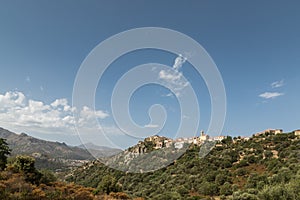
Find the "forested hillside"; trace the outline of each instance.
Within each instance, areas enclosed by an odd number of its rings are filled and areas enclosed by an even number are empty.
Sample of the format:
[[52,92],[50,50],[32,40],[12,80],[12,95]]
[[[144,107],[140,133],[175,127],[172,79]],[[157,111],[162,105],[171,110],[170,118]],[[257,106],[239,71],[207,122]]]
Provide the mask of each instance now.
[[36,169],[35,164],[35,158],[28,156],[20,155],[8,158],[11,150],[8,146],[5,139],[0,138],[0,199],[3,200],[101,200],[132,199],[127,194],[120,192],[110,193],[109,195],[97,192],[94,188],[85,187],[71,183],[67,183],[58,181],[55,175],[50,171],[45,169],[41,170]]
[[133,197],[143,197],[146,199],[201,199],[205,198],[210,199],[229,199],[238,200],[247,199],[252,200],[261,199],[265,200],[274,199],[300,199],[300,166],[299,162],[300,154],[299,150],[300,144],[300,139],[292,133],[276,134],[263,134],[252,137],[248,140],[240,138],[233,138],[229,137],[216,145],[216,147],[204,158],[199,158],[199,146],[191,145],[189,149],[183,156],[167,167],[150,173],[138,174],[118,171],[107,167],[99,161],[95,161],[88,163],[72,172],[66,180],[86,186],[96,188],[98,193],[107,193],[119,191],[125,192]]

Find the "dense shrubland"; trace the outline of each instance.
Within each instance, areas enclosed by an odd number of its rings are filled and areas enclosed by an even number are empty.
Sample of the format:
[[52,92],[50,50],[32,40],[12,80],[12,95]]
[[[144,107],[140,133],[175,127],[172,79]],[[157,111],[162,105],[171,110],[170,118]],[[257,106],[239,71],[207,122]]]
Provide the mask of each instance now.
[[[108,190],[110,195],[107,195],[103,193],[99,193],[96,189],[82,186],[71,183],[59,182],[55,176],[51,171],[45,169],[37,170],[35,166],[35,161],[33,157],[21,155],[8,158],[10,151],[5,140],[0,138],[0,199],[3,200],[91,200],[104,199],[108,200],[119,199],[130,199],[127,194],[113,190]],[[98,187],[105,191],[105,188]]]
[[254,136],[247,140],[229,137],[216,145],[216,147],[204,158],[199,158],[199,147],[192,145],[186,153],[174,163],[167,167],[150,173],[138,174],[122,172],[108,168],[98,161],[94,161],[83,166],[77,169],[68,177],[68,181],[74,182],[89,187],[96,188],[97,193],[101,194],[122,191],[134,197],[143,197],[146,199],[201,199],[205,198],[210,199],[216,198],[221,199],[246,200],[292,199],[300,199],[300,174],[299,155],[300,139],[295,137],[293,133],[287,133],[277,135],[263,134],[258,136]]

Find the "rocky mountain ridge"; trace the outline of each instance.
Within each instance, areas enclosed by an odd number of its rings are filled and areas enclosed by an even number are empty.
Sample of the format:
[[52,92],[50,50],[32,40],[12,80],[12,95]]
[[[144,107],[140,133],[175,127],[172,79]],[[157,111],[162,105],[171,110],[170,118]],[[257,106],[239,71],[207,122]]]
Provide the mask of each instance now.
[[57,171],[58,170],[65,170],[71,167],[79,166],[87,162],[95,159],[94,155],[98,155],[99,157],[110,156],[119,151],[117,149],[103,148],[103,152],[101,149],[92,149],[93,156],[86,148],[70,146],[65,143],[48,141],[40,139],[35,138],[25,133],[17,134],[15,133],[0,127],[0,138],[4,138],[12,150],[11,156],[22,155],[28,155],[34,157],[36,161],[37,168],[45,168]]

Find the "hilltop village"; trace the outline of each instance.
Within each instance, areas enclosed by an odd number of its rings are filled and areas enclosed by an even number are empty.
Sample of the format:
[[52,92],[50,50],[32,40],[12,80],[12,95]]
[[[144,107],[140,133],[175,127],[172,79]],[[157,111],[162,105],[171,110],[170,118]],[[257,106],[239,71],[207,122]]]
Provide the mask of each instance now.
[[[165,137],[156,135],[148,137],[143,141],[141,141],[135,146],[140,147],[135,149],[135,153],[146,153],[144,148],[141,147],[145,144],[150,143],[154,146],[151,147],[156,150],[159,149],[163,148],[176,147],[174,148],[179,149],[183,148],[184,144],[193,144],[197,146],[199,146],[205,142],[219,142],[231,136],[221,136],[223,135],[212,137],[210,136],[203,131],[201,131],[200,136],[198,136],[187,138],[181,138],[173,139],[175,140]],[[253,134],[253,136],[268,135],[273,135],[282,134],[284,130],[280,129],[266,129],[266,130]],[[240,136],[234,140],[244,140],[246,141],[250,139],[250,137],[240,137]],[[296,130],[292,132],[297,136],[300,136],[300,130]],[[130,148],[131,152],[134,149]]]
[[[164,199],[193,200],[197,199],[234,200],[250,199],[253,200],[270,200],[274,199],[283,200],[289,199],[294,200],[300,199],[300,167],[299,162],[300,154],[299,150],[300,144],[300,130],[285,132],[280,129],[267,129],[267,130],[252,134],[250,137],[237,137],[226,136],[220,141],[216,141],[203,132],[198,137],[177,139],[171,140],[167,138],[159,136],[154,136],[147,138],[142,142],[128,150],[123,156],[115,160],[118,165],[113,165],[123,169],[123,172],[108,167],[100,161],[94,161],[86,164],[78,168],[70,174],[68,181],[83,184],[81,185],[97,188],[103,184],[106,177],[115,180],[116,185],[122,185],[122,191],[134,197],[142,197],[145,199]],[[201,149],[206,143],[210,144],[209,140],[215,146],[204,158],[199,156]],[[170,157],[177,152],[184,152],[180,157]],[[158,166],[166,166],[166,167],[150,172]],[[179,147],[183,141],[184,147],[175,150],[175,146]],[[174,158],[174,162],[168,163],[167,160]]]
[[170,148],[173,144],[175,148],[180,149],[182,148],[184,144],[188,144],[201,145],[203,142],[208,141],[221,141],[227,137],[228,136],[223,136],[211,137],[207,134],[204,133],[204,131],[201,131],[200,136],[198,136],[187,138],[178,138],[174,140],[173,140],[169,138],[158,136],[157,135],[149,137],[145,139],[145,142],[152,142],[156,145],[152,148],[156,149],[165,148],[163,147]]

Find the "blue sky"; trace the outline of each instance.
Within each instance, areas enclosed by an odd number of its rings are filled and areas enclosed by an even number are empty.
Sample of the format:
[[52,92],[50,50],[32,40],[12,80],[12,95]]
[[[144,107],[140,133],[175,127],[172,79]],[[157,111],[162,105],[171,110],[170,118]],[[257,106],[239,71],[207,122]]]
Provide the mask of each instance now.
[[[18,132],[24,132],[40,138],[61,141],[74,145],[80,143],[72,127],[71,109],[73,85],[78,69],[85,58],[94,47],[112,35],[134,28],[145,27],[162,27],[172,29],[188,35],[204,47],[216,64],[223,78],[227,97],[227,115],[223,131],[223,135],[249,135],[267,128],[281,128],[288,132],[300,128],[300,92],[300,18],[299,1],[177,1],[39,1],[1,1],[0,14],[0,104],[0,126]],[[116,60],[110,67],[99,83],[96,95],[96,114],[86,108],[84,112],[87,125],[90,115],[97,116],[101,124],[113,132],[115,126],[110,107],[110,98],[113,87],[121,76],[136,65],[152,62],[161,63],[172,67],[177,55],[167,52],[149,49],[129,53]],[[153,85],[147,85],[135,92],[130,102],[130,111],[135,122],[142,126],[149,123],[148,110],[150,105],[158,103],[165,106],[168,116],[162,135],[172,136],[178,127],[180,116],[178,102],[174,96],[168,96],[169,90]],[[197,93],[201,115],[199,130],[208,128],[210,117],[210,97],[204,82],[195,72],[187,61],[181,68],[181,72],[191,84]],[[34,112],[38,113],[29,120],[23,118]],[[52,110],[51,115],[41,115],[46,110]],[[52,126],[55,120],[62,122]],[[132,140],[128,141],[128,145],[133,144]],[[44,118],[54,117],[50,120]]]

